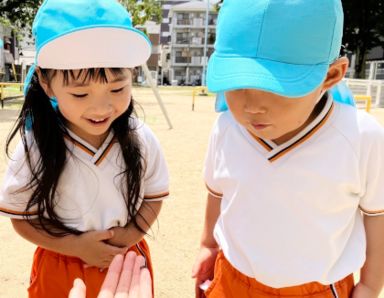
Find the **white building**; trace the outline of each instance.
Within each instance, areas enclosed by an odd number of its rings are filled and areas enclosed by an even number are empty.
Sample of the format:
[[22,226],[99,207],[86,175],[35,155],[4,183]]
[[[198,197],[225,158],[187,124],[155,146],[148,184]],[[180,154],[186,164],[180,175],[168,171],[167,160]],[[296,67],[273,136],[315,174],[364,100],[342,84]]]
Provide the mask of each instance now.
[[169,69],[163,68],[163,74],[171,83],[181,85],[201,85],[204,66],[209,57],[213,52],[216,33],[217,14],[212,3],[210,9],[208,20],[207,35],[207,42],[206,53],[204,53],[205,43],[205,19],[207,6],[207,2],[197,1],[190,1],[186,3],[175,5],[171,8],[169,14],[171,38],[168,51],[170,60],[168,64]]
[[185,3],[189,1],[187,0],[164,0],[166,1],[162,1],[162,16],[161,31],[160,44],[165,45],[169,44],[171,35],[170,28],[170,23],[169,12],[171,8],[175,5]]

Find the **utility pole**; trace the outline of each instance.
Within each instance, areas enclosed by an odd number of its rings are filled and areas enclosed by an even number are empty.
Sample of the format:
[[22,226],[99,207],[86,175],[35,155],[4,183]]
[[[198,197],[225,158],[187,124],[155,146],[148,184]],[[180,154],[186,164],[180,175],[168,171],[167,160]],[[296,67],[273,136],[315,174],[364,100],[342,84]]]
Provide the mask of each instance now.
[[206,5],[205,28],[204,46],[203,55],[203,63],[202,82],[202,86],[206,86],[206,73],[207,55],[207,47],[208,29],[208,22],[210,6],[210,1],[208,0],[206,0],[207,6]]

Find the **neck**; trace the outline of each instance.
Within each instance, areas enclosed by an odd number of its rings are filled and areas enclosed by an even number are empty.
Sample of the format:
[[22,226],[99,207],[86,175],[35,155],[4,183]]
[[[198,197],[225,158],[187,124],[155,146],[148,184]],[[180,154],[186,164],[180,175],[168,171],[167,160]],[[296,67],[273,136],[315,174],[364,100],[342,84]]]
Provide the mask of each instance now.
[[274,144],[280,145],[286,142],[294,137],[304,129],[320,114],[324,107],[327,101],[327,97],[323,97],[315,106],[313,110],[308,118],[303,125],[302,125],[296,129],[278,138],[273,140]]

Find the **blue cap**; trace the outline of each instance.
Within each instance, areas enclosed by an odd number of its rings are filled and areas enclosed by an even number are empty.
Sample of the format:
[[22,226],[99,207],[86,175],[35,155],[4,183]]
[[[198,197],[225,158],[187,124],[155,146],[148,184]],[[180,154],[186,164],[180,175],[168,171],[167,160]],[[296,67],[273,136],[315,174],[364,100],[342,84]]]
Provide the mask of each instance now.
[[329,90],[330,93],[335,101],[345,104],[353,106],[356,106],[354,96],[351,90],[347,85],[345,81],[340,81],[339,83]]
[[209,61],[207,76],[207,85],[211,92],[219,92],[237,89],[250,88],[259,89],[288,97],[300,97],[308,94],[315,90],[323,82],[330,64],[338,58],[341,46],[343,27],[343,13],[341,0],[225,0],[220,10],[218,20],[215,50]]
[[66,69],[128,67],[134,67],[145,63],[151,53],[151,43],[143,33],[133,27],[130,15],[126,9],[115,0],[45,0],[39,9],[35,18],[32,29],[36,45],[36,65],[43,68],[58,69]]

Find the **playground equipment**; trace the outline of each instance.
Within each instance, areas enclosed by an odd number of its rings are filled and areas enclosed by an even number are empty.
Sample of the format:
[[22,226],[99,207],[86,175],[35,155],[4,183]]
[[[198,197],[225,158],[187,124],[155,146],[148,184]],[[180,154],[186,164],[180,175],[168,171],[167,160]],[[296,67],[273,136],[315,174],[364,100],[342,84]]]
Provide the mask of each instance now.
[[194,111],[195,103],[195,101],[196,95],[203,96],[207,96],[208,94],[208,88],[205,86],[197,86],[199,87],[195,87],[192,92],[192,111]]
[[143,70],[146,77],[146,79],[154,94],[157,100],[163,114],[168,124],[169,129],[172,129],[173,127],[171,121],[169,117],[166,109],[160,95],[155,83],[153,80],[148,67],[147,64],[143,64],[142,67]]
[[365,102],[365,109],[369,114],[371,109],[372,103],[372,97],[369,95],[356,95],[354,96],[355,102],[359,102],[361,101]]
[[1,106],[3,109],[4,105],[4,101],[7,100],[23,97],[24,96],[23,92],[23,88],[24,84],[22,83],[8,83],[0,82],[0,96]]

